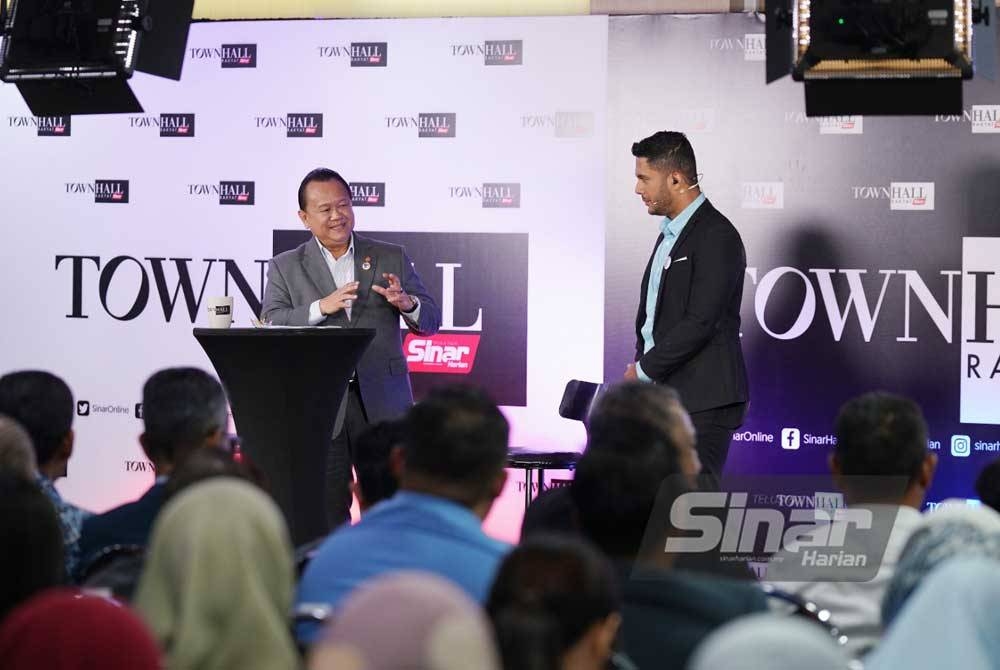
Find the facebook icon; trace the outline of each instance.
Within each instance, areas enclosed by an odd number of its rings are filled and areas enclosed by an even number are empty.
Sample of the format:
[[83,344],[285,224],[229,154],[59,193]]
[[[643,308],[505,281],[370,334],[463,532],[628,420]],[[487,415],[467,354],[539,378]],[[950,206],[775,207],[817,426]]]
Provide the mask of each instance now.
[[799,449],[800,443],[800,430],[796,428],[783,428],[781,432],[781,445],[783,449],[790,450],[795,450]]

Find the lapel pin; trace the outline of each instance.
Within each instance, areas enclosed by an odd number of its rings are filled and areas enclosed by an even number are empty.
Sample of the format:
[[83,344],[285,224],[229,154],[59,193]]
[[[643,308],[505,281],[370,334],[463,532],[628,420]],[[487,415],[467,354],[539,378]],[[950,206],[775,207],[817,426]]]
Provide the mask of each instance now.
[[672,262],[672,258],[668,255],[664,264],[663,269],[664,271],[668,270]]
[[371,256],[365,256],[361,268],[362,270],[367,271],[371,269]]

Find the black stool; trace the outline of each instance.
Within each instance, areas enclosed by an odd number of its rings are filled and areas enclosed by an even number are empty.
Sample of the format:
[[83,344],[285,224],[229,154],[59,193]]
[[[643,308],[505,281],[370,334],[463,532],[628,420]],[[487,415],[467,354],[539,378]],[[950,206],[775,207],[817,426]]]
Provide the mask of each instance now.
[[[538,490],[540,494],[544,487],[544,471],[554,469],[573,470],[580,457],[579,452],[554,452],[538,451],[517,447],[511,447],[508,452],[507,467],[523,469],[525,473],[525,509],[533,499],[532,486],[534,479],[534,471],[538,471]],[[558,411],[560,417],[585,422],[594,404],[605,388],[603,384],[577,380],[567,381]]]

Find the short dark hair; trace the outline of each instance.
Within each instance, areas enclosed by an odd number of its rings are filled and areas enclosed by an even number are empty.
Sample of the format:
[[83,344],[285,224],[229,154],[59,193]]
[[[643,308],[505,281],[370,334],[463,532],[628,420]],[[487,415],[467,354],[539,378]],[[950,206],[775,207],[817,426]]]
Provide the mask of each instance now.
[[918,475],[928,451],[928,428],[921,409],[913,400],[886,392],[869,392],[848,401],[841,407],[835,423],[836,444],[834,450],[844,476],[904,476],[912,479]]
[[370,506],[380,501],[392,497],[397,491],[399,484],[390,467],[390,455],[393,448],[402,444],[405,434],[405,427],[401,420],[392,421],[388,420],[370,425],[358,438],[356,447],[355,466],[358,483],[366,505]]
[[312,170],[303,178],[298,189],[297,196],[299,209],[304,211],[306,207],[306,189],[309,184],[315,182],[321,182],[338,181],[350,194],[350,185],[339,173],[331,169],[320,167]]
[[219,430],[225,431],[228,425],[227,401],[222,386],[216,379],[200,369],[191,367],[180,367],[160,370],[152,375],[143,386],[143,418],[145,430],[145,444],[152,461],[161,460],[174,464],[178,462],[195,447],[200,446],[206,437]]
[[651,424],[666,433],[671,433],[677,426],[678,412],[683,410],[679,394],[671,386],[634,381],[619,383],[611,387],[599,397],[590,414],[589,421],[593,421],[597,417],[612,415],[631,418]]
[[461,488],[468,494],[468,502],[476,502],[485,498],[492,480],[505,466],[508,446],[509,424],[493,400],[482,390],[466,386],[450,386],[435,390],[409,410],[405,422],[405,438],[402,445],[406,470],[428,477],[435,481]]
[[494,624],[505,668],[557,668],[564,654],[585,635],[592,626],[622,609],[622,600],[615,576],[607,560],[586,542],[576,538],[552,536],[535,536],[512,550],[500,565],[486,604],[486,609]]
[[73,396],[67,384],[60,378],[50,372],[35,370],[27,370],[10,373],[0,378],[0,413],[5,414],[20,423],[29,433],[35,450],[37,465],[43,466],[50,462],[72,427],[74,408]]
[[671,434],[646,421],[614,413],[591,415],[587,446],[577,466],[575,476],[570,488],[584,534],[609,556],[632,557],[638,553],[650,516],[664,480],[681,473],[677,447]]
[[693,184],[698,181],[696,159],[692,146],[684,133],[673,131],[660,131],[633,144],[631,148],[632,156],[646,158],[652,166],[662,171],[668,172],[679,171],[689,183]]
[[58,515],[52,502],[35,482],[14,474],[0,473],[0,537],[4,537],[4,550],[0,552],[0,622],[16,606],[38,592],[64,582],[65,572],[63,538]]

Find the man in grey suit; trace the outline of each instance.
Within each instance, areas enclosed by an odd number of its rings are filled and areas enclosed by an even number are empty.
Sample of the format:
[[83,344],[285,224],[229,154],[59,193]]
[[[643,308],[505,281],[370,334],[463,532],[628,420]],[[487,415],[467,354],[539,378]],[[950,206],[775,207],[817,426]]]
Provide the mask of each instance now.
[[348,183],[335,171],[319,167],[305,176],[298,190],[299,218],[314,236],[308,241],[271,259],[260,318],[274,325],[375,328],[375,338],[362,357],[339,411],[327,467],[327,508],[332,527],[349,520],[351,470],[357,439],[368,424],[403,416],[413,401],[406,360],[402,350],[400,315],[411,332],[430,336],[440,328],[440,308],[428,294],[403,247],[355,235],[351,193]]

